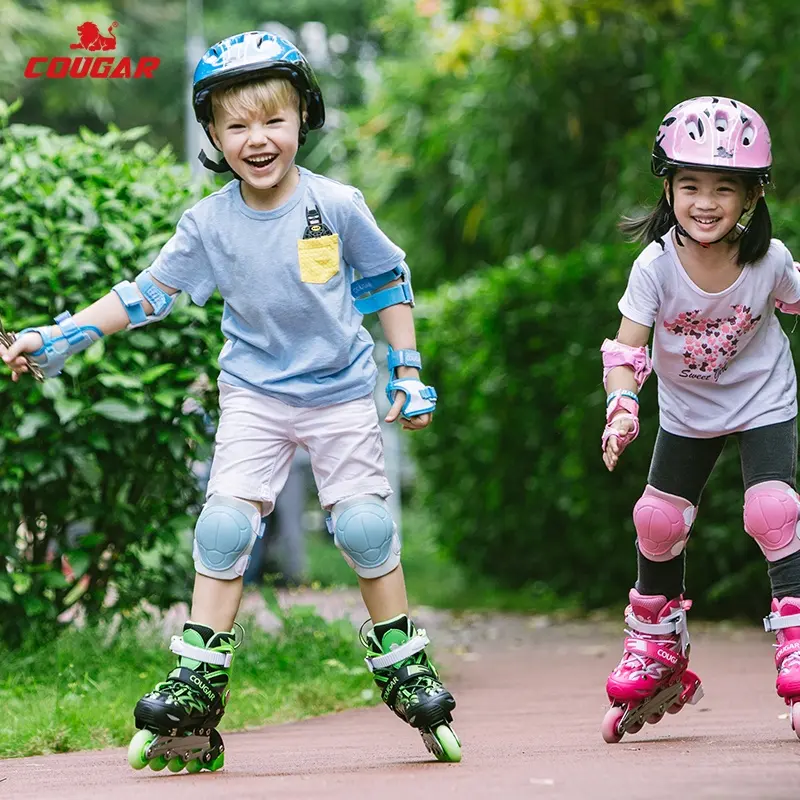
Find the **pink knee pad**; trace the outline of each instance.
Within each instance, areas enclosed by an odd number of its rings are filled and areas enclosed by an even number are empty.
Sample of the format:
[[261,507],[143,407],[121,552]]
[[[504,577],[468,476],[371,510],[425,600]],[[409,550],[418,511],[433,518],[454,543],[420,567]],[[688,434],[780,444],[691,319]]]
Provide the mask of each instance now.
[[642,496],[636,504],[633,511],[634,525],[637,533],[639,549],[644,556],[653,561],[661,562],[673,559],[683,551],[696,513],[696,508],[686,499],[658,490],[648,484]]
[[800,540],[797,533],[798,521],[800,517],[800,504],[797,493],[786,483],[779,481],[766,481],[753,486],[746,491],[743,511],[745,531],[758,543],[768,561],[775,561],[800,550]]

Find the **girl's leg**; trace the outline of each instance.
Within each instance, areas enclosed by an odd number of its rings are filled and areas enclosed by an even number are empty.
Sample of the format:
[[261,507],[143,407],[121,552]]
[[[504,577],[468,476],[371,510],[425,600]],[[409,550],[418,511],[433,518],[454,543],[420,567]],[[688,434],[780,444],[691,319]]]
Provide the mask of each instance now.
[[795,488],[797,453],[797,427],[795,418],[787,422],[745,431],[738,435],[745,488],[744,524],[747,532],[755,538],[766,557],[773,598],[769,616],[765,619],[766,629],[776,632],[777,646],[775,661],[777,670],[776,691],[791,708],[791,724],[800,738],[800,543],[797,533],[800,504]]
[[[696,508],[699,504],[702,492],[724,447],[725,437],[706,439],[696,439],[674,435],[659,428],[648,477],[648,485],[661,492],[681,498]],[[678,556],[668,560],[654,561],[643,555],[637,541],[638,576],[636,590],[644,595],[662,595],[671,599],[684,593],[685,548]]]
[[[755,516],[748,524],[747,511],[754,508],[751,504],[760,489],[777,490],[777,503],[782,493],[790,500],[796,485],[797,451],[797,425],[796,418],[786,422],[749,430],[738,434],[742,471],[745,489],[745,527],[758,539],[757,522]],[[764,549],[768,562],[768,570],[773,597],[779,599],[789,596],[800,597],[800,545],[795,534],[789,545],[777,550]],[[785,508],[791,513],[791,503],[784,503]],[[783,554],[781,550],[792,550],[796,551]]]
[[683,599],[684,549],[701,493],[724,445],[724,437],[702,440],[676,436],[659,429],[646,489],[634,509],[639,571],[636,587],[631,590],[626,614],[627,634],[622,659],[608,678],[606,689],[611,705],[603,721],[602,734],[607,743],[617,743],[625,733],[637,733],[646,722],[657,723],[667,711],[677,713],[686,702],[695,703],[703,696],[699,678],[688,670],[689,641],[685,614],[691,604]]

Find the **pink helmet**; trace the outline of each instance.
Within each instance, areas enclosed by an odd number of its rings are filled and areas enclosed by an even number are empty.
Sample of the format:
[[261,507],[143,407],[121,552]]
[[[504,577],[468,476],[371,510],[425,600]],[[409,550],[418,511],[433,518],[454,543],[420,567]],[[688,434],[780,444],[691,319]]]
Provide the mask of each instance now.
[[697,97],[678,104],[666,115],[659,128],[653,148],[651,166],[655,175],[665,176],[671,168],[692,167],[757,174],[763,183],[769,183],[772,160],[770,137],[765,121],[754,109],[735,100],[722,97]]

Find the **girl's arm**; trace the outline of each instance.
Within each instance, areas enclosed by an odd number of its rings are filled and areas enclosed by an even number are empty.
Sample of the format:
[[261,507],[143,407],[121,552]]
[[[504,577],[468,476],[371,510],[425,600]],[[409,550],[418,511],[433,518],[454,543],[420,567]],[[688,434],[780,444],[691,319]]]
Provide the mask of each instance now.
[[[613,471],[623,450],[638,434],[638,392],[649,374],[651,367],[646,347],[650,336],[650,328],[623,317],[615,342],[603,343],[604,382],[608,394],[606,424],[602,439],[603,459],[608,471]],[[607,363],[616,363],[620,365],[608,367]]]

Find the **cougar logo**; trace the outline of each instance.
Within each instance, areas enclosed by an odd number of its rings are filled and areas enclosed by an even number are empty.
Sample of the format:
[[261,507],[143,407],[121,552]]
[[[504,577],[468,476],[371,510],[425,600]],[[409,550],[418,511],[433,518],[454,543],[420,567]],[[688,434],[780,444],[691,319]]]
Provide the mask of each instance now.
[[88,21],[77,27],[79,39],[78,43],[70,44],[70,49],[74,50],[103,51],[111,51],[116,49],[117,42],[112,30],[118,26],[118,22],[114,21],[108,29],[109,36],[102,35],[99,28],[95,23]]
[[[57,56],[34,56],[29,59],[24,72],[25,79],[127,79],[152,78],[160,63],[160,58],[151,56],[143,56],[137,61],[128,56],[116,58],[112,55],[77,55],[73,57]],[[103,35],[95,23],[87,21],[77,27],[79,41],[69,45],[71,50],[80,50],[92,53],[106,53],[117,49],[117,41],[114,30],[120,24],[115,20],[108,28],[108,36]]]

